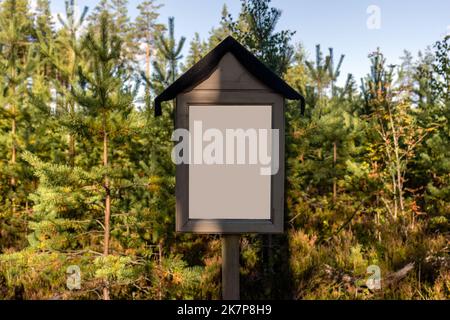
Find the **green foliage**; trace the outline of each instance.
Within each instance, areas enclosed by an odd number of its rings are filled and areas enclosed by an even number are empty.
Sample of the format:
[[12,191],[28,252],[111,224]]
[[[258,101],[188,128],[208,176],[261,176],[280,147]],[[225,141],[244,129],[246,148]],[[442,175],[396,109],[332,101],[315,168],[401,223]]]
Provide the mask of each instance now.
[[[163,70],[159,64],[155,62],[154,66],[158,76],[160,80],[162,80],[167,83],[170,82],[174,82],[178,75],[178,61],[184,57],[181,54],[186,38],[182,36],[179,41],[176,41],[175,36],[174,17],[170,17],[168,23],[168,36],[163,33],[159,36],[157,44],[160,53],[162,58],[167,62],[168,67],[167,71]],[[166,72],[166,75],[163,73]]]
[[435,75],[432,82],[434,88],[438,93],[444,102],[448,102],[449,98],[450,90],[450,76],[449,78],[450,70],[450,53],[449,55],[450,47],[450,36],[447,36],[441,41],[436,42],[435,47],[436,51],[435,58],[435,62],[432,64]]
[[392,97],[391,94],[392,79],[394,66],[385,67],[386,60],[378,47],[377,49],[378,50],[368,55],[371,61],[371,70],[366,79],[361,79],[361,89],[365,102],[365,106],[364,111],[366,114],[370,114],[385,106],[385,104],[389,102]]
[[207,50],[207,44],[203,41],[200,38],[199,34],[195,32],[194,38],[190,43],[189,55],[187,56],[186,60],[186,64],[187,65],[182,68],[186,71],[195,64],[202,59],[205,54],[206,56]]
[[145,1],[139,4],[136,8],[139,10],[139,14],[136,18],[135,25],[136,36],[138,40],[144,41],[144,43],[152,45],[155,40],[155,33],[162,30],[163,26],[155,22],[159,16],[158,10],[164,5],[156,4],[154,0],[150,1]]
[[229,15],[228,8],[226,4],[224,4],[222,8],[221,17],[221,19],[218,27],[212,28],[213,29],[209,32],[208,49],[210,50],[214,48],[229,35],[231,34],[231,31],[229,27]]
[[[77,17],[73,0],[66,1],[66,17],[59,17],[62,27],[58,29],[53,25],[48,1],[38,0],[36,14],[30,14],[26,0],[7,0],[0,7],[0,299],[103,299],[107,290],[112,299],[221,299],[221,240],[217,235],[176,234],[175,229],[175,166],[171,160],[174,103],[167,102],[162,117],[153,118],[151,97],[159,93],[228,35],[234,36],[306,98],[306,109],[291,101],[286,104],[286,171],[285,234],[273,236],[242,235],[240,247],[241,297],[247,299],[448,299],[450,295],[449,252],[450,186],[450,166],[449,37],[435,43],[434,49],[418,56],[405,52],[400,66],[389,66],[380,49],[370,54],[371,69],[358,91],[353,75],[348,75],[343,86],[339,86],[344,55],[335,61],[333,48],[324,54],[318,44],[311,62],[302,45],[291,45],[292,31],[276,31],[281,11],[271,7],[270,0],[244,0],[238,18],[234,21],[224,5],[221,19],[204,40],[197,33],[191,41],[188,56],[183,60],[184,37],[176,38],[173,17],[167,25],[157,24],[160,6],[154,1],[144,1],[138,5],[139,14],[133,24],[129,18],[126,0],[100,1],[87,20],[87,7]],[[366,286],[367,268],[372,264],[381,268],[382,290],[372,290]],[[81,272],[81,289],[72,290],[67,286],[69,266],[78,266]],[[415,263],[404,278],[396,279],[396,272],[411,263]],[[145,83],[145,95],[138,90],[142,78]]]
[[291,37],[296,33],[289,30],[283,30],[275,33],[276,26],[281,16],[281,11],[270,6],[270,0],[242,0],[242,5],[240,14],[238,20],[234,21],[230,15],[224,18],[226,24],[226,28],[236,39],[242,43],[272,70],[279,75],[283,75],[289,67],[294,51],[290,43]]

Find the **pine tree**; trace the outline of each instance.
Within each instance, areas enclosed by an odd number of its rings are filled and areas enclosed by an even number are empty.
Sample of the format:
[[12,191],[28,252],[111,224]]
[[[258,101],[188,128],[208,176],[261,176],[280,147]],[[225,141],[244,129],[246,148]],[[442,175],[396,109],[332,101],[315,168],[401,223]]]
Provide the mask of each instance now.
[[[449,132],[450,114],[450,104],[448,98],[449,90],[448,86],[450,77],[450,37],[446,37],[435,44],[433,53],[429,52],[422,57],[416,70],[415,78],[418,83],[419,110],[418,117],[421,127],[429,132],[424,144],[420,146],[419,155],[414,161],[416,173],[415,188],[426,185],[423,207],[430,216],[430,223],[429,228],[434,231],[448,232],[450,226],[448,215],[449,211],[448,200],[450,193],[449,169],[450,165],[450,136]],[[434,130],[429,129],[431,123]]]
[[[38,0],[36,4],[35,23],[33,32],[34,34],[34,38],[38,39],[39,37],[46,38],[46,41],[53,41],[55,36],[55,28],[52,15],[50,9],[50,2],[47,0]],[[42,57],[41,61],[41,65],[38,71],[43,81],[51,81],[53,69],[50,61],[49,61]],[[49,92],[51,87],[48,87]]]
[[275,33],[276,26],[281,16],[281,10],[269,6],[271,0],[242,0],[241,12],[237,21],[233,21],[230,15],[225,19],[226,23],[226,27],[236,39],[242,43],[269,67],[271,70],[279,75],[284,75],[291,61],[294,51],[290,41],[295,32],[288,30],[283,30]]
[[115,30],[113,28],[113,33],[117,34],[121,37],[125,38],[129,30],[129,21],[127,4],[128,6],[128,0],[111,0],[111,4],[112,18],[113,23]]
[[28,85],[27,80],[31,74],[37,63],[34,49],[30,41],[32,34],[32,26],[27,1],[10,0],[4,1],[1,5],[0,22],[0,45],[1,49],[0,64],[1,76],[3,80],[3,113],[10,122],[10,137],[8,143],[10,151],[9,173],[10,179],[10,195],[11,207],[14,214],[19,201],[17,193],[20,189],[20,177],[17,176],[22,169],[17,165],[18,159],[18,153],[21,149],[19,137],[27,131],[18,132],[21,126],[20,121],[24,120],[27,105],[26,94]]
[[412,87],[413,81],[413,77],[415,70],[415,68],[412,54],[409,51],[405,50],[403,51],[403,55],[404,56],[400,57],[401,63],[398,69],[398,77],[397,81],[399,86],[406,87]]
[[37,0],[36,7],[36,28],[40,30],[45,36],[52,37],[54,36],[55,28],[53,18],[51,14],[50,7],[50,1],[48,0]]
[[69,32],[70,38],[72,42],[76,42],[77,34],[80,30],[85,19],[88,11],[88,7],[84,6],[82,11],[79,17],[76,16],[76,5],[75,0],[65,0],[65,13],[66,17],[64,19],[59,13],[57,16],[59,21],[64,28]]
[[112,7],[111,2],[112,1],[104,0],[100,0],[97,5],[96,5],[92,11],[92,12],[88,18],[88,21],[90,25],[94,25],[98,24],[101,15],[105,13],[111,14]]
[[200,39],[200,35],[196,32],[193,39],[190,43],[190,47],[188,56],[186,58],[186,65],[183,65],[184,72],[185,71],[191,67],[203,58],[204,54],[205,56],[207,52],[207,44],[203,41]]
[[434,73],[433,81],[434,87],[440,98],[445,102],[449,101],[450,95],[450,53],[450,36],[447,36],[441,41],[436,42],[434,46],[436,59],[433,65]]
[[222,8],[221,16],[221,20],[219,26],[220,27],[214,28],[209,32],[209,36],[208,47],[210,51],[214,48],[229,35],[231,34],[231,30],[229,28],[229,24],[228,20],[230,19],[230,15],[228,9],[228,8],[225,3]]
[[130,19],[128,11],[129,0],[111,0],[111,14],[112,18],[111,29],[112,27],[111,33],[116,35],[122,39],[123,45],[122,45],[124,53],[123,54],[124,59],[131,74],[136,67],[136,55],[139,51],[139,48],[135,41],[135,31]]
[[138,48],[134,40],[135,38],[133,27],[128,14],[128,0],[111,0],[109,1],[101,0],[94,9],[88,19],[89,24],[91,29],[95,29],[100,30],[101,26],[100,25],[101,15],[106,14],[108,15],[111,21],[109,28],[110,28],[109,32],[119,37],[123,43],[122,46],[124,51],[123,55],[125,59],[128,72],[132,73],[132,71],[136,66],[135,56],[138,51]]
[[433,64],[434,56],[430,51],[423,53],[419,51],[418,58],[418,62],[415,68],[415,71],[413,75],[414,80],[413,81],[417,84],[417,88],[414,88],[415,92],[416,99],[415,103],[423,110],[429,109],[433,109],[433,107],[438,100],[437,94],[433,88]]
[[157,62],[154,63],[155,70],[158,75],[161,79],[165,78],[171,82],[174,82],[178,75],[178,66],[179,62],[183,57],[181,53],[186,39],[185,37],[181,37],[178,43],[175,38],[174,18],[170,16],[168,23],[168,36],[164,33],[160,35],[158,39],[157,46],[163,58],[167,61],[168,67],[166,75],[164,75],[165,69],[164,71],[161,65]]
[[334,61],[334,52],[333,48],[329,48],[329,55],[330,59],[329,66],[329,74],[331,89],[331,93],[332,97],[336,96],[336,92],[335,83],[340,75],[340,73],[341,67],[345,57],[345,55],[341,55],[338,62],[337,66],[335,68]]
[[378,110],[390,102],[392,95],[392,86],[394,66],[392,65],[386,66],[386,60],[378,47],[377,49],[378,50],[368,55],[371,61],[371,72],[365,79],[361,79],[361,90],[365,100],[365,104],[364,113],[369,114]]
[[315,62],[305,61],[307,67],[311,78],[315,88],[314,89],[315,94],[317,97],[317,106],[319,110],[319,118],[320,116],[320,109],[322,108],[324,96],[324,90],[329,86],[330,80],[330,75],[329,71],[331,58],[330,56],[326,56],[324,60],[323,55],[321,50],[320,45],[316,45],[316,53]]
[[[80,32],[88,11],[88,7],[84,7],[79,17],[76,16],[76,4],[74,0],[65,1],[65,15],[64,19],[59,13],[57,16],[62,26],[55,39],[47,39],[40,28],[37,29],[39,43],[42,56],[49,60],[56,72],[56,81],[52,81],[56,92],[60,97],[59,101],[61,106],[59,110],[61,116],[70,118],[76,111],[75,101],[71,97],[70,92],[72,83],[74,83],[76,78],[78,66],[80,62],[79,51],[80,50],[78,40]],[[68,138],[68,162],[71,166],[75,166],[76,150],[76,146],[75,135],[69,129]],[[60,125],[64,125],[64,121],[60,121]]]
[[[99,115],[98,123],[91,127],[102,140],[102,160],[104,171],[104,190],[105,194],[104,211],[104,233],[103,256],[108,257],[110,250],[111,193],[111,180],[108,173],[111,169],[110,152],[110,138],[118,128],[114,128],[115,121],[131,113],[136,90],[126,85],[128,79],[122,59],[122,40],[115,35],[110,35],[110,17],[106,11],[100,15],[100,28],[98,32],[89,32],[84,41],[86,48],[86,58],[89,62],[87,68],[79,70],[80,84],[72,88],[72,94],[79,105],[86,109],[87,115]],[[107,301],[110,297],[109,285],[105,284],[103,298]]]
[[357,85],[354,77],[353,74],[349,73],[346,80],[345,84],[340,93],[339,97],[350,102],[354,102],[353,101],[358,94],[357,89]]
[[[308,76],[306,67],[305,62],[305,53],[304,48],[300,45],[298,45],[295,52],[293,62],[288,69],[284,78],[286,82],[304,96],[306,96],[306,87]],[[300,102],[297,104],[295,104],[294,115],[295,113],[295,118],[305,114],[305,106]],[[309,104],[311,101],[307,101],[309,105],[314,105],[313,103]],[[291,102],[292,105],[295,102]]]
[[[334,65],[334,52],[333,48],[329,48],[329,76],[331,88],[331,97],[336,97],[336,90],[335,83],[340,75],[340,71],[345,55],[342,54],[336,67],[336,69]],[[337,149],[337,141],[333,141],[333,166],[335,167],[337,163],[338,150]],[[337,185],[336,176],[333,179],[333,203],[336,203],[337,199]]]
[[[151,55],[155,48],[155,43],[156,39],[162,31],[164,27],[160,24],[157,24],[156,21],[159,16],[158,10],[163,6],[160,4],[155,4],[154,0],[150,1],[145,1],[139,4],[137,8],[140,11],[134,23],[135,37],[137,41],[145,45],[145,77],[149,80],[151,79],[151,72],[150,68],[151,64]],[[146,101],[150,101],[151,87],[150,80],[148,81],[146,93]],[[147,107],[149,107],[148,103]]]

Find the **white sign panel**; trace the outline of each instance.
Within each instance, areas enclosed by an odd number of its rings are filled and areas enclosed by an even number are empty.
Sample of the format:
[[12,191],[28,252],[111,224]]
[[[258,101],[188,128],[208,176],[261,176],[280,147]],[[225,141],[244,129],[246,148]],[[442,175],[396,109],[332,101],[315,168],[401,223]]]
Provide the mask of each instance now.
[[271,220],[271,192],[272,140],[271,132],[272,126],[272,105],[190,105],[189,110],[189,131],[191,136],[189,146],[189,219],[254,219]]

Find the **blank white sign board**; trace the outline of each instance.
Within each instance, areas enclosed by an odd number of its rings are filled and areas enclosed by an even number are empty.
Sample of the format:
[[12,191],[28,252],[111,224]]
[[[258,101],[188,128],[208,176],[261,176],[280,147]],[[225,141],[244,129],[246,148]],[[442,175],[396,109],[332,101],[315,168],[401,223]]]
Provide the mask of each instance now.
[[[271,220],[271,175],[261,175],[260,169],[262,166],[259,160],[256,164],[249,163],[249,138],[245,144],[246,152],[246,160],[244,165],[237,162],[237,149],[235,149],[235,161],[232,165],[227,159],[227,144],[226,129],[257,129],[265,129],[269,131],[272,127],[272,105],[215,105],[201,106],[189,105],[189,129],[191,136],[189,174],[189,219],[242,219],[249,220],[254,219]],[[194,128],[198,128],[200,120],[203,133],[210,129],[218,129],[223,135],[223,156],[224,164],[205,164],[202,158],[202,164],[198,164],[199,158],[194,159],[196,151],[205,149],[215,138],[204,139],[199,144],[199,140],[202,136],[194,132]],[[271,138],[268,137],[266,151],[270,158],[272,152]],[[239,145],[236,139],[234,143],[235,148]]]

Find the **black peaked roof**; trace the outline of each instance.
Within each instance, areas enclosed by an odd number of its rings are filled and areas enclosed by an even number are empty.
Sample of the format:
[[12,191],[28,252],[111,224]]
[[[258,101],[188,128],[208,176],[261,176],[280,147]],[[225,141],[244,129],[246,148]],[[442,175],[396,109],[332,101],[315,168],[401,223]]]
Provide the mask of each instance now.
[[229,36],[218,45],[203,58],[193,66],[159,95],[155,99],[155,116],[160,116],[162,112],[161,107],[162,102],[174,99],[180,93],[189,88],[198,84],[207,79],[214,70],[226,53],[231,52],[236,58],[250,73],[267,86],[276,92],[291,100],[300,100],[304,106],[304,98],[284,81],[269,69],[237,41],[233,37]]

